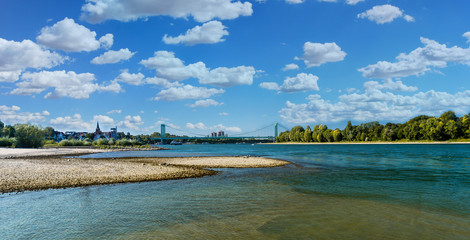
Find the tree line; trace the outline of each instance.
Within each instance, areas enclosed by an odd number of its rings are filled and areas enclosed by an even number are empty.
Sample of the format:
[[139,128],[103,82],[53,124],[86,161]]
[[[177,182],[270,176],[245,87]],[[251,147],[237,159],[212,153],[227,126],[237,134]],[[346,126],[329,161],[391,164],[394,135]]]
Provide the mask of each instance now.
[[404,123],[388,123],[383,125],[376,121],[354,125],[349,120],[343,131],[337,128],[333,130],[322,124],[314,126],[312,130],[310,126],[305,127],[300,126],[295,126],[290,130],[280,133],[276,140],[278,142],[353,142],[376,141],[442,141],[462,139],[470,139],[470,113],[458,118],[453,110],[444,113],[439,117],[421,115],[411,119]]

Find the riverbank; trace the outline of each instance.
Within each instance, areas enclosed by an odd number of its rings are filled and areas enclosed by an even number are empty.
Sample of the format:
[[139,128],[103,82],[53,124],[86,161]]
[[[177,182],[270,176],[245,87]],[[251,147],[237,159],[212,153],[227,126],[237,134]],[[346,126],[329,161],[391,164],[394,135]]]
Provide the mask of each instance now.
[[291,144],[292,145],[396,145],[417,144],[415,145],[424,144],[470,144],[470,141],[466,142],[462,141],[436,141],[428,142],[424,141],[396,142],[386,142],[378,141],[374,142],[370,141],[372,142],[307,142],[287,142],[265,143],[258,143],[261,144],[270,144],[287,145]]
[[239,168],[272,167],[287,165],[289,162],[258,157],[201,157],[193,158],[189,157],[179,158],[116,158],[98,159],[76,158],[72,156],[102,152],[108,152],[114,150],[92,149],[88,148],[18,149],[0,148],[0,193],[47,189],[52,188],[61,188],[108,184],[138,182],[165,180],[207,176],[217,174],[217,172],[206,168]]

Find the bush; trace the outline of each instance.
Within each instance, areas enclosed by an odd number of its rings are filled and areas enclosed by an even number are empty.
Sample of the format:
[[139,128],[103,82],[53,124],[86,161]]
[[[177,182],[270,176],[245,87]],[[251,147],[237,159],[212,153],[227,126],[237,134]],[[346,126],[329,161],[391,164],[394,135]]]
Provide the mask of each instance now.
[[108,145],[108,141],[105,139],[101,138],[93,142],[93,145],[96,146],[106,146]]
[[60,146],[91,146],[91,142],[79,140],[63,140],[57,144]]
[[43,146],[44,144],[43,140],[45,135],[44,136],[44,131],[35,126],[27,124],[19,124],[15,126],[15,129],[16,147],[25,148],[38,148]]
[[16,141],[16,139],[14,138],[0,138],[0,147],[11,147],[15,145]]

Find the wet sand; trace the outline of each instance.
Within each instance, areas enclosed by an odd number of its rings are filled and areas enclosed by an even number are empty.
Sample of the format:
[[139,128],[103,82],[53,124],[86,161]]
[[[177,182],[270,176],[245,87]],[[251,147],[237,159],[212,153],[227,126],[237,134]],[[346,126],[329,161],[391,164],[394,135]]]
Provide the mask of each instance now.
[[[61,188],[108,184],[151,181],[199,177],[217,174],[217,172],[206,168],[239,168],[272,167],[287,165],[289,162],[258,157],[224,157],[170,158],[129,158],[95,159],[75,158],[69,155],[79,155],[108,151],[110,150],[76,148],[55,149],[18,149],[0,148],[0,192],[2,193],[53,188]],[[70,157],[60,157],[65,155]]]

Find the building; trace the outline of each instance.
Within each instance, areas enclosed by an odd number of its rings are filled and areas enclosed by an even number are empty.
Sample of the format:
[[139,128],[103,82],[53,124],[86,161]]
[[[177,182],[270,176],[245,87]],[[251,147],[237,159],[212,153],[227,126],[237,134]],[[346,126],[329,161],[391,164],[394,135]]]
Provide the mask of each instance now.
[[225,131],[218,131],[217,136],[220,137],[225,137],[226,136],[224,132]]

